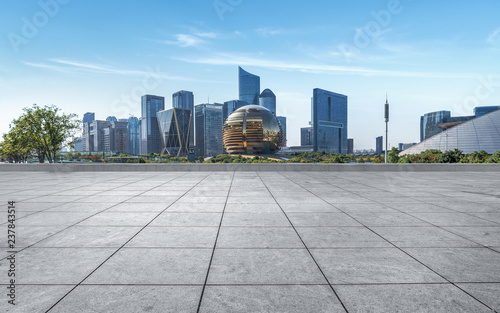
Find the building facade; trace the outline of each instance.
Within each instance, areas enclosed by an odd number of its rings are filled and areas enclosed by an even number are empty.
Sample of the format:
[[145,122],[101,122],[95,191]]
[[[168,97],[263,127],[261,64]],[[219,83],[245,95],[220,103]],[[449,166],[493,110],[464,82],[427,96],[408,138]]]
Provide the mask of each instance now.
[[281,147],[284,148],[287,146],[287,135],[286,137],[287,131],[287,122],[286,117],[282,116],[277,116],[277,118],[280,124],[281,124],[283,137],[283,142],[281,143]]
[[140,153],[140,132],[139,119],[133,116],[128,119],[127,132],[128,145],[127,152],[129,154],[135,155],[139,155]]
[[442,152],[456,149],[460,150],[465,154],[483,150],[490,154],[500,150],[500,109],[489,113],[483,114],[476,118],[468,120],[464,122],[451,127],[401,152],[400,155],[411,154],[417,154],[426,150],[433,149],[442,151]]
[[95,119],[95,113],[93,112],[86,112],[83,117],[82,138],[82,151],[90,151],[89,142],[89,135],[90,137],[89,130],[89,123],[92,123]]
[[161,154],[168,154],[176,156],[186,156],[189,154],[190,138],[190,134],[192,122],[192,109],[172,108],[163,111],[157,112],[157,116],[163,148]]
[[[177,92],[172,95],[172,104],[173,108],[186,109],[191,110],[191,116],[193,115],[194,111],[194,96],[193,92],[189,91],[182,90]],[[189,141],[189,146],[194,146],[194,121],[195,120],[191,121],[191,127]]]
[[313,128],[311,127],[305,127],[301,128],[301,146],[313,146]]
[[195,130],[196,134],[195,141],[196,139],[195,151],[196,155],[206,157],[219,155],[223,153],[222,133],[223,123],[223,104],[214,103],[210,104],[200,104],[195,106]]
[[313,143],[314,151],[324,151],[330,153],[334,153],[347,154],[347,126],[348,100],[347,96],[317,88],[313,90],[312,109]]
[[259,105],[260,85],[260,77],[252,74],[244,70],[240,67],[238,67],[239,73],[239,100],[248,102],[248,104],[254,104]]
[[112,122],[113,121],[118,121],[116,117],[114,116],[108,116],[106,119],[106,121]]
[[164,101],[164,97],[152,95],[145,95],[141,97],[141,147],[140,154],[161,153],[163,148],[160,135],[156,113],[165,109]]
[[128,148],[128,144],[127,127],[128,122],[110,121],[107,127],[103,128],[103,151],[109,151],[121,153],[127,153]]
[[378,155],[382,154],[384,150],[383,147],[383,136],[378,136],[380,137],[376,137],[376,145],[375,154]]
[[249,105],[249,103],[245,101],[239,100],[231,100],[223,103],[223,109],[222,107],[223,113],[223,121],[225,121],[231,113],[244,106]]
[[347,154],[353,154],[354,152],[354,139],[350,138],[348,138],[348,149]]
[[266,108],[276,115],[276,97],[274,93],[269,89],[266,89],[260,94],[259,99],[259,105],[260,105]]
[[403,151],[417,144],[418,143],[399,143],[398,145],[398,149],[399,151]]

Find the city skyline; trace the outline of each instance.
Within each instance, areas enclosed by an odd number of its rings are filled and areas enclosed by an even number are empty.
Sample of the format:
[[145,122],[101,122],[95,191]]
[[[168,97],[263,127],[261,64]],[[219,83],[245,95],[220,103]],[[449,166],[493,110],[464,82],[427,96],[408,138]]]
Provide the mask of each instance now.
[[[447,110],[454,116],[472,115],[475,106],[500,105],[500,66],[497,57],[500,47],[500,25],[494,13],[500,10],[500,3],[493,1],[474,3],[424,3],[413,1],[365,1],[362,5],[331,1],[316,1],[304,3],[249,1],[221,1],[165,3],[157,1],[146,3],[120,3],[119,15],[114,15],[115,3],[40,1],[51,6],[29,3],[7,3],[1,15],[0,24],[5,31],[1,59],[0,103],[4,111],[0,119],[0,133],[7,133],[9,123],[33,103],[59,106],[65,113],[77,113],[81,119],[85,112],[95,112],[99,119],[114,115],[119,119],[140,115],[141,95],[152,94],[167,97],[180,90],[194,91],[194,105],[210,101],[220,103],[238,98],[238,83],[234,76],[238,65],[261,78],[260,89],[270,88],[277,97],[277,116],[287,116],[288,146],[300,146],[300,128],[307,127],[310,120],[310,102],[313,88],[321,88],[349,96],[348,134],[354,141],[354,149],[375,149],[375,138],[384,134],[383,105],[386,91],[391,105],[391,121],[389,125],[389,144],[396,147],[401,142],[418,142],[420,118],[424,113]],[[164,108],[171,108],[171,102],[167,100]]]

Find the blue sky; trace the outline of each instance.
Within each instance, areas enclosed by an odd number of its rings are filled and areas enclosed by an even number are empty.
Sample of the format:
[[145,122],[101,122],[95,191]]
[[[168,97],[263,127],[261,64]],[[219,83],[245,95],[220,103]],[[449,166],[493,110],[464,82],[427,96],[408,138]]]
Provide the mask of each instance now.
[[470,1],[377,0],[365,1],[316,0],[304,1],[218,0],[150,1],[42,0],[38,1],[4,1],[0,16],[1,43],[0,56],[0,133],[7,132],[10,121],[22,113],[22,108],[36,103],[40,105],[56,105],[68,113],[77,113],[81,118],[86,111],[95,112],[98,119],[104,119],[111,114],[123,119],[131,115],[140,116],[140,95],[146,93],[166,96],[166,108],[171,107],[171,94],[181,89],[194,91],[196,104],[207,102],[221,102],[238,98],[237,65],[261,77],[261,89],[271,88],[277,96],[277,114],[287,116],[288,145],[300,145],[300,127],[306,127],[310,119],[310,100],[313,88],[322,88],[349,96],[349,115],[348,136],[355,140],[355,149],[375,148],[375,138],[384,133],[383,105],[387,91],[391,108],[389,143],[395,147],[400,142],[419,142],[419,116],[430,111],[451,110],[453,115],[470,115],[475,105],[500,105],[500,2],[496,0]]

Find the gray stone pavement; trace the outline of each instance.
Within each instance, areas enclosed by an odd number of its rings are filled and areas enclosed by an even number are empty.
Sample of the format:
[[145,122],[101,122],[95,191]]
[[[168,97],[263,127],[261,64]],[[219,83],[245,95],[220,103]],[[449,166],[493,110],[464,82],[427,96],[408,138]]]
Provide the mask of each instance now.
[[[500,173],[454,172],[342,172],[39,172],[1,172],[0,199],[2,206],[0,221],[0,288],[0,312],[181,312],[483,312],[500,311]],[[16,200],[16,306],[8,305],[7,201]]]

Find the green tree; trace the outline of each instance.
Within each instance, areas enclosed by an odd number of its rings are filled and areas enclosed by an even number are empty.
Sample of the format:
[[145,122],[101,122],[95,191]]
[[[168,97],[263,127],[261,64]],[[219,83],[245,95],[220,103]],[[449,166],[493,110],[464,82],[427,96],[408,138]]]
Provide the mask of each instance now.
[[21,143],[20,137],[16,135],[17,129],[11,127],[10,133],[3,134],[3,141],[0,145],[0,157],[8,160],[9,162],[20,163],[26,162],[28,158],[32,155],[32,150]]
[[495,152],[485,161],[488,163],[500,163],[500,150]]
[[388,153],[388,162],[391,163],[398,163],[399,159],[399,152],[398,148],[394,147]]
[[40,107],[35,104],[30,108],[24,108],[24,113],[17,119],[12,122],[16,130],[15,135],[22,145],[26,148],[34,151],[38,154],[39,162],[43,163],[45,156],[51,164],[56,161],[57,152],[64,146],[73,147],[75,143],[67,140],[74,136],[80,125],[80,121],[76,120],[77,114],[60,114],[60,109],[53,105],[51,106]]
[[450,150],[446,151],[438,157],[437,162],[440,163],[457,163],[461,161],[462,155],[462,151],[458,149],[453,149],[455,150]]

